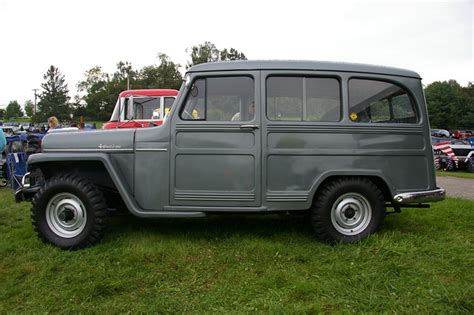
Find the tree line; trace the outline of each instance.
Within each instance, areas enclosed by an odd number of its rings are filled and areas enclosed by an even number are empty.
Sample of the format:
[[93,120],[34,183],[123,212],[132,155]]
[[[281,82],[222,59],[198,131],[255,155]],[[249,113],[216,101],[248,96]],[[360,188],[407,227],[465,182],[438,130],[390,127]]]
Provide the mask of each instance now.
[[[33,122],[44,122],[49,117],[54,115],[61,121],[78,120],[81,115],[87,120],[94,120],[105,121],[109,119],[114,107],[119,93],[127,88],[134,89],[166,88],[171,89],[180,89],[183,77],[179,70],[181,65],[171,60],[166,54],[158,53],[157,58],[159,63],[143,67],[139,69],[135,69],[130,62],[118,62],[114,73],[104,72],[100,66],[95,66],[87,70],[84,75],[84,79],[77,84],[77,90],[82,95],[77,95],[70,99],[68,86],[65,81],[65,77],[56,66],[51,65],[43,77],[44,81],[41,85],[41,91],[35,113],[33,101],[27,101],[24,105],[24,113],[18,101],[11,101],[5,109],[0,109],[0,119],[5,120],[26,116],[31,117]],[[186,68],[201,63],[232,60],[247,60],[245,54],[234,48],[218,49],[212,42],[205,42],[187,49],[190,59],[186,64]]]
[[[81,115],[87,120],[97,120],[104,121],[108,120],[112,112],[119,93],[127,88],[134,89],[164,88],[179,89],[183,78],[179,70],[181,65],[172,61],[166,54],[161,53],[157,55],[158,63],[138,69],[133,68],[132,63],[119,61],[115,72],[110,74],[103,71],[100,66],[94,66],[85,72],[84,79],[77,84],[78,91],[83,95],[77,95],[70,99],[69,90],[64,77],[57,67],[51,66],[43,77],[44,81],[41,85],[40,99],[34,113],[34,106],[32,101],[26,101],[24,105],[24,113],[18,101],[11,101],[5,110],[0,109],[0,119],[6,120],[25,115],[32,118],[33,122],[44,121],[53,114],[63,121],[71,120],[71,114],[76,119]],[[424,90],[428,108],[431,127],[451,130],[457,128],[474,129],[474,83],[469,82],[467,86],[462,86],[454,80],[447,81],[437,81],[426,86]],[[218,49],[212,42],[205,42],[187,49],[190,59],[186,65],[187,69],[194,65],[202,63],[230,60],[247,60],[245,54],[233,48]]]

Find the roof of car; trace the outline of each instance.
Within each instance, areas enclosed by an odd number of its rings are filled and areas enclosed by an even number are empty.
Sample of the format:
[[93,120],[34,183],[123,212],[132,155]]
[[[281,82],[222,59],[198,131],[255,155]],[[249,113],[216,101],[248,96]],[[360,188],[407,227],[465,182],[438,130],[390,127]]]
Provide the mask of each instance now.
[[119,95],[119,97],[124,97],[132,95],[135,96],[176,96],[178,93],[178,91],[173,89],[138,89],[134,90],[128,90],[122,91]]
[[320,61],[306,61],[260,60],[247,60],[245,61],[229,61],[208,63],[195,65],[188,70],[188,72],[199,72],[239,70],[273,70],[277,69],[286,70],[309,70],[332,71],[385,74],[418,78],[421,78],[419,74],[413,71],[399,68],[389,67],[374,65],[354,63]]

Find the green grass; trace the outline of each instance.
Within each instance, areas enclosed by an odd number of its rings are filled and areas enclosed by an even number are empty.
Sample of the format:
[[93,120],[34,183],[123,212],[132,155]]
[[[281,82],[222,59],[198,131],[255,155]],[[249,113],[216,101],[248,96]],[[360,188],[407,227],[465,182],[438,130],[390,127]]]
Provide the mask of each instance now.
[[437,172],[436,170],[436,176],[447,176],[463,178],[469,178],[474,179],[474,173],[472,173],[465,171],[442,171],[438,170]]
[[461,313],[472,314],[474,310],[474,250],[474,202],[460,199],[449,199],[428,209],[406,209],[400,214],[388,216],[383,231],[357,244],[329,246],[316,240],[305,217],[257,216],[218,216],[199,219],[173,219],[151,220],[125,216],[112,218],[104,241],[94,247],[74,252],[63,251],[40,242],[33,232],[30,224],[28,203],[14,204],[11,190],[0,188],[0,313],[44,313],[49,312],[116,313],[120,312],[213,313],[229,312],[236,313],[286,313],[290,312],[323,313]]

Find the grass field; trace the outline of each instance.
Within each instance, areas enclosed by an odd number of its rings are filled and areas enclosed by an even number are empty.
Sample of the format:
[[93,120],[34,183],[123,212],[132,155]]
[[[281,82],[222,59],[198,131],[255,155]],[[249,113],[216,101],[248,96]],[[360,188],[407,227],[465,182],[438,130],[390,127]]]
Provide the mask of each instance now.
[[350,313],[461,313],[472,314],[474,310],[474,232],[474,202],[457,199],[449,199],[428,209],[406,209],[400,214],[387,216],[384,231],[357,244],[329,246],[316,240],[305,217],[257,216],[220,216],[198,219],[145,220],[126,216],[111,218],[110,227],[102,243],[92,248],[74,252],[62,251],[38,241],[31,228],[28,203],[14,204],[11,190],[0,189],[0,313],[24,313],[66,312],[101,313],[133,312],[200,313],[218,312],[247,313],[259,312],[278,313],[299,312]]
[[438,171],[440,170],[436,171],[436,176],[447,176],[463,178],[470,178],[474,179],[474,173],[472,173],[465,171]]

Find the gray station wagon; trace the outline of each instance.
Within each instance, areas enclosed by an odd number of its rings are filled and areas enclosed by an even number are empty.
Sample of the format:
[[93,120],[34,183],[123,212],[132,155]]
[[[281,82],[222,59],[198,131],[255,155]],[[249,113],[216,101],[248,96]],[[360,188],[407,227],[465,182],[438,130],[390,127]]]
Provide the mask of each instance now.
[[400,69],[360,64],[300,61],[239,61],[196,65],[189,69],[172,110],[162,126],[150,128],[50,134],[43,139],[43,152],[29,157],[29,172],[24,179],[24,186],[15,193],[17,201],[32,199],[32,214],[33,226],[42,240],[65,249],[76,249],[95,244],[103,235],[107,209],[124,209],[139,217],[201,217],[212,214],[306,212],[317,236],[327,242],[354,242],[378,230],[382,226],[386,212],[399,212],[401,207],[427,207],[426,203],[444,199],[445,191],[436,186],[428,117],[420,76],[414,72]]

